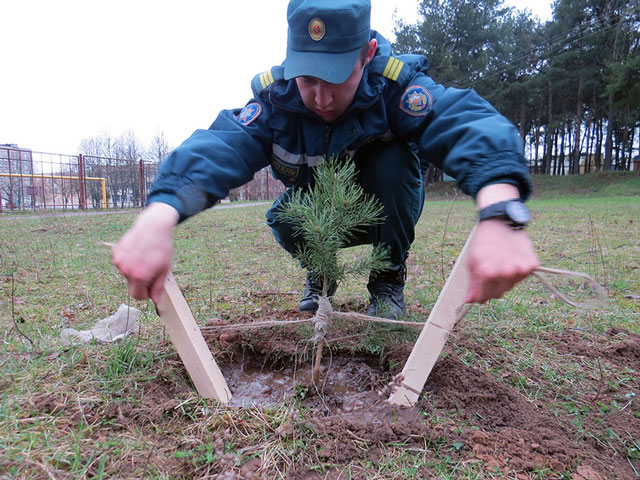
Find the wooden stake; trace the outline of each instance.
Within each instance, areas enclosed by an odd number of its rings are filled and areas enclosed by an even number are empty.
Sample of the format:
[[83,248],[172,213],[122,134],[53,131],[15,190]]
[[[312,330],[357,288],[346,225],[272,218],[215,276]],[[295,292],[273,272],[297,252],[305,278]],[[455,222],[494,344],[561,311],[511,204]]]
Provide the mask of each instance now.
[[[205,398],[213,398],[226,405],[231,399],[232,395],[219,367],[215,361],[206,343],[191,311],[171,272],[169,272],[163,290],[161,299],[156,308],[173,344],[188,372],[199,394]],[[114,248],[115,244],[104,242],[99,242],[104,246]]]
[[232,396],[220,369],[213,357],[194,318],[192,313],[173,276],[170,272],[164,287],[163,296],[157,306],[158,311],[172,342],[184,364],[199,394],[205,398],[213,398],[226,405],[231,400]]
[[403,382],[388,399],[388,403],[404,406],[411,406],[415,405],[431,371],[443,348],[450,333],[454,327],[461,314],[461,309],[465,307],[463,301],[470,284],[470,276],[467,266],[466,251],[475,231],[475,227],[471,232],[445,284],[401,373],[404,378]]

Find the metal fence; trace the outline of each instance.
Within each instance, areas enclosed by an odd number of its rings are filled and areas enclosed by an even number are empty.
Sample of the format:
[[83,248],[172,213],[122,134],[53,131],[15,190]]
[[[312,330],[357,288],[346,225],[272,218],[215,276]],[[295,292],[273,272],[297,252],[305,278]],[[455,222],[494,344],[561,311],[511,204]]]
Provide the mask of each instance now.
[[270,166],[261,170],[255,174],[253,180],[238,188],[230,190],[229,199],[233,201],[273,200],[286,190],[283,183],[273,177]]
[[[4,211],[96,209],[142,207],[158,171],[158,164],[135,160],[131,160],[81,155],[73,155],[37,152],[12,146],[0,146],[0,213]],[[284,186],[272,177],[268,170],[264,169],[256,174],[253,180],[245,185],[230,192],[229,199],[234,200],[265,200],[275,198],[284,191]]]

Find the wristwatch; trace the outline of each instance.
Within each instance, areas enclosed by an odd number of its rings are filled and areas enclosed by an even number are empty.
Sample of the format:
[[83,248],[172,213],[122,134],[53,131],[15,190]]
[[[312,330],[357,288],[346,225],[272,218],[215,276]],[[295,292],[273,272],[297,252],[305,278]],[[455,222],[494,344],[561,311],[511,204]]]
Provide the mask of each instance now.
[[531,220],[531,215],[529,210],[520,199],[512,199],[499,202],[485,207],[478,212],[478,221],[480,222],[487,219],[496,218],[504,219],[513,229],[523,229]]

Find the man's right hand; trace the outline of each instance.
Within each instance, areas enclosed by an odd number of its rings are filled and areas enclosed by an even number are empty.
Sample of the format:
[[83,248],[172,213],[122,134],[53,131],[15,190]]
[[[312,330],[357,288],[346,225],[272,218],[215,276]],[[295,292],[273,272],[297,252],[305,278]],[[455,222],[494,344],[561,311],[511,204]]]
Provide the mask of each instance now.
[[178,222],[179,214],[177,210],[168,204],[160,203],[151,203],[138,216],[133,225],[118,242],[112,250],[112,262],[118,268],[128,281],[130,295],[134,298],[139,299],[151,298],[157,305],[162,294],[165,280],[167,275],[170,270],[173,251],[173,231]]

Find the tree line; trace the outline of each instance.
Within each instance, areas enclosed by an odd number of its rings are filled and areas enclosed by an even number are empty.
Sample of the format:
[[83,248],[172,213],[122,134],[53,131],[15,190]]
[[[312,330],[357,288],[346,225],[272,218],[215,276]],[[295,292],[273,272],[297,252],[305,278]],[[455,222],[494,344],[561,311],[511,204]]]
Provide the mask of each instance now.
[[82,139],[79,146],[79,152],[86,156],[135,161],[143,160],[150,163],[160,163],[171,152],[172,148],[168,145],[163,132],[158,132],[147,147],[141,140],[136,137],[135,133],[131,130],[127,130],[118,136],[114,136],[106,132],[96,136]]
[[[106,186],[108,195],[113,205],[123,207],[132,205],[141,206],[144,194],[141,190],[142,186],[148,191],[157,172],[157,166],[171,151],[163,133],[159,132],[146,147],[136,136],[132,130],[127,130],[119,136],[115,137],[107,133],[81,140],[79,150],[84,158],[84,171],[86,177],[107,178]],[[88,182],[87,187],[87,192],[95,208],[100,206],[102,193],[101,186],[95,182]],[[145,164],[141,170],[140,166],[141,162]]]
[[640,0],[555,0],[552,20],[542,22],[530,13],[505,6],[502,0],[422,0],[419,5],[420,20],[415,23],[396,21],[394,51],[398,53],[421,53],[429,58],[429,73],[438,83],[459,88],[472,88],[487,99],[519,128],[526,145],[525,151],[532,173],[569,174],[605,170],[630,170],[640,155],[640,150],[634,150],[640,139]]

